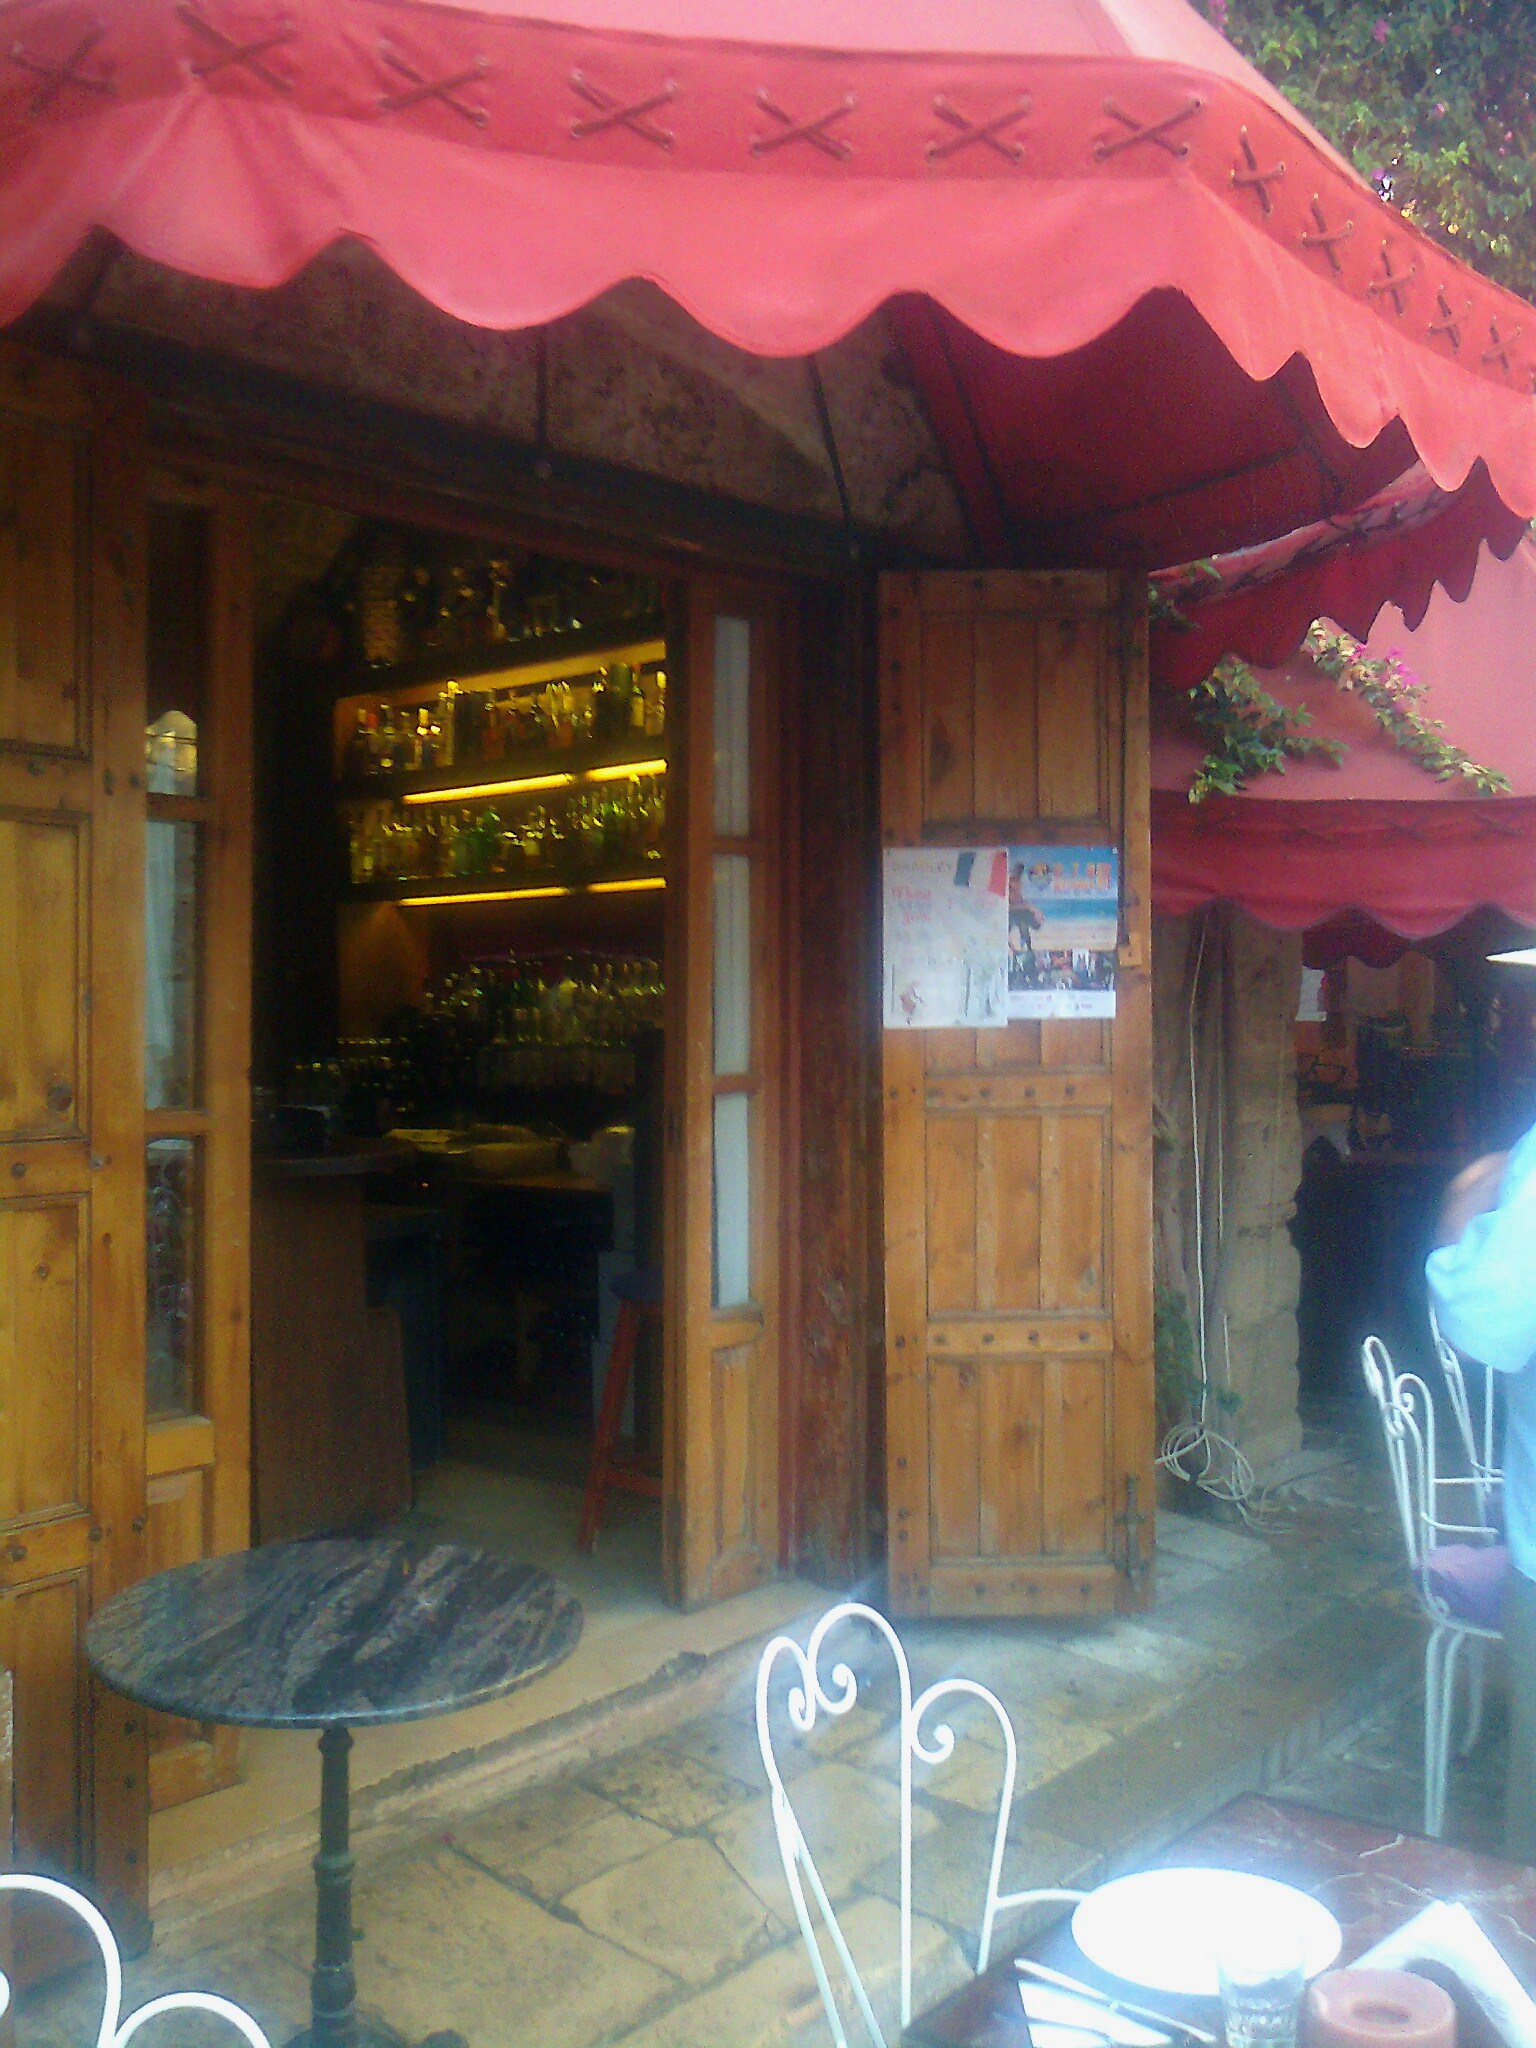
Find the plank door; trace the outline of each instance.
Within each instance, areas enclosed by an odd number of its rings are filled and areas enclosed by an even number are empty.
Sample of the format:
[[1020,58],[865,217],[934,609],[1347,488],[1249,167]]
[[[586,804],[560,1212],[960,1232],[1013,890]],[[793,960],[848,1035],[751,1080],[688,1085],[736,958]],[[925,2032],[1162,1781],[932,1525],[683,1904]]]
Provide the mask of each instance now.
[[1115,843],[1120,847],[1123,909],[1115,1019],[1019,1022],[986,1031],[885,1031],[883,1049],[889,1593],[897,1614],[1086,1613],[1139,1606],[1149,1598],[1154,1441],[1152,1382],[1149,877],[1144,603],[1134,585],[1099,573],[887,576],[882,585],[882,836],[886,846]]
[[[14,1674],[17,1862],[82,1882],[134,1941],[144,1937],[146,1818],[144,1715],[89,1680],[78,1645],[91,1609],[142,1574],[145,1552],[143,999],[145,510],[141,428],[130,400],[105,380],[7,348],[0,350],[0,1663]],[[59,1915],[16,1911],[17,1973],[27,1982],[67,1959]]]
[[[153,477],[148,517],[147,724],[148,728],[143,1089],[146,1187],[147,1570],[155,1571],[246,1546],[250,1527],[250,1031],[251,921],[250,684],[253,659],[248,518],[240,498],[191,474]],[[233,1782],[238,1762],[238,1731],[152,1713],[148,1718],[150,1807],[157,1811]]]
[[666,1041],[667,1224],[664,1401],[664,1574],[669,1597],[689,1607],[726,1597],[774,1576],[778,1563],[780,1033],[778,1028],[780,868],[777,799],[779,676],[786,657],[785,605],[776,592],[757,585],[701,577],[690,584],[679,699],[671,709],[670,819],[666,967],[669,995]]

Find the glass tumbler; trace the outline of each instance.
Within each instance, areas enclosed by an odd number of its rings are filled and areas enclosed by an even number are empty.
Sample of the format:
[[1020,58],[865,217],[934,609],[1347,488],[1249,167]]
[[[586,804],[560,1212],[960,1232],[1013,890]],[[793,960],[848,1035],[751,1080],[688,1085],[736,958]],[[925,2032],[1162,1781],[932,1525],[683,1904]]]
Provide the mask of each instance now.
[[1257,1921],[1222,1930],[1216,1946],[1224,2031],[1229,2048],[1296,2048],[1299,2013],[1305,1984],[1305,1961],[1300,1941],[1293,1929]]

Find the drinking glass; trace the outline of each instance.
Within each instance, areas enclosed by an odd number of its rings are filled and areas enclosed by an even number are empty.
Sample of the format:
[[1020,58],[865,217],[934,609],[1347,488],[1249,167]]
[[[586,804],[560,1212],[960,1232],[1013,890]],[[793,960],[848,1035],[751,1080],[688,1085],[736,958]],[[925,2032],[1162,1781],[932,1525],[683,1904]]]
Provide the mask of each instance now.
[[1298,2015],[1305,1982],[1305,1959],[1295,1930],[1259,1920],[1229,1927],[1218,1935],[1217,1958],[1224,2029],[1229,2048],[1296,2048]]

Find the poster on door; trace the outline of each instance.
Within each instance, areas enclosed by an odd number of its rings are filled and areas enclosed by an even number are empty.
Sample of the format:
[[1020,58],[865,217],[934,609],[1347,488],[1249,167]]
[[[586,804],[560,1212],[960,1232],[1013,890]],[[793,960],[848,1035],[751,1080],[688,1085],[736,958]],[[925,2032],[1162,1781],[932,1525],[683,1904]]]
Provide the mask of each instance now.
[[1007,1023],[1008,857],[1005,848],[888,849],[884,855],[883,954],[883,1013],[886,1029],[1001,1028]]
[[1119,855],[1114,846],[1034,846],[1012,846],[1008,851],[1008,934],[1007,1015],[1016,1019],[1113,1018],[1116,1008],[1116,965],[1119,928]]

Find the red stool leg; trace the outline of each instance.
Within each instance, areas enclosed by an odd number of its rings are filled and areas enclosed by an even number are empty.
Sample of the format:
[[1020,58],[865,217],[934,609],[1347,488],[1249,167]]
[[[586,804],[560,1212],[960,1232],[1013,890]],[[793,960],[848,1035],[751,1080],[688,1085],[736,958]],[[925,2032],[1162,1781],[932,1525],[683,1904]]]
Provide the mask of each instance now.
[[599,1527],[633,1370],[639,1325],[639,1308],[627,1299],[620,1303],[608,1360],[578,1534],[578,1546],[587,1553],[593,1549]]

